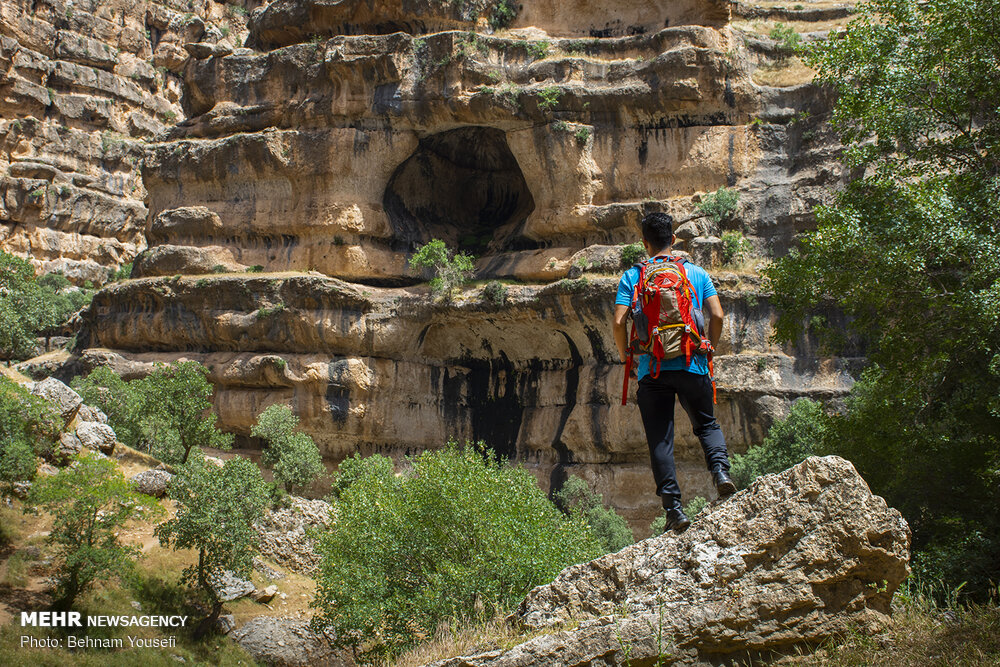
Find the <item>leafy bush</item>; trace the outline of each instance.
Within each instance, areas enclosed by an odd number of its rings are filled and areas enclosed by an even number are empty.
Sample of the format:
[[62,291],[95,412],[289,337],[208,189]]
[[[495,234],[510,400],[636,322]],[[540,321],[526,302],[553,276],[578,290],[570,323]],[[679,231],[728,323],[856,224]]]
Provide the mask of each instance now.
[[591,129],[587,127],[581,127],[576,131],[574,135],[578,144],[582,146],[586,144],[591,135]]
[[583,479],[575,475],[570,477],[554,496],[558,506],[569,515],[582,518],[590,527],[606,553],[616,552],[634,542],[633,535],[626,522],[613,508],[605,507],[603,503],[603,496],[592,492]]
[[770,38],[778,43],[778,49],[784,58],[788,58],[794,55],[800,51],[802,39],[799,33],[795,31],[792,27],[778,22],[771,30],[769,34]]
[[647,259],[647,255],[643,243],[636,242],[631,244],[623,246],[621,252],[621,268],[628,268],[641,261]]
[[133,268],[133,263],[129,262],[120,266],[120,268],[113,274],[112,281],[116,282],[129,279],[131,276]]
[[753,244],[739,231],[728,231],[723,233],[721,239],[723,243],[722,250],[722,258],[724,264],[734,264],[747,259],[753,254]]
[[723,187],[713,193],[706,194],[702,199],[698,207],[699,212],[708,216],[714,223],[718,224],[733,217],[737,211],[739,200],[739,192],[733,189],[728,189]]
[[319,450],[310,435],[294,431],[299,421],[288,406],[275,404],[265,409],[258,417],[257,422],[251,430],[251,435],[263,439],[267,444],[262,455],[263,464],[271,467],[275,483],[283,486],[287,492],[291,493],[294,486],[302,486],[310,483],[324,471]]
[[142,551],[140,546],[122,544],[118,537],[127,521],[163,513],[155,499],[136,492],[111,460],[88,453],[84,453],[53,477],[40,477],[34,484],[28,501],[33,510],[41,509],[53,516],[53,526],[46,540],[54,546],[57,560],[54,609],[68,610],[78,595],[100,580],[125,574]]
[[434,239],[419,248],[409,262],[411,268],[431,269],[435,274],[430,283],[433,293],[442,294],[446,299],[450,300],[455,290],[470,281],[474,273],[473,257],[462,253],[453,254],[441,240]]
[[264,269],[263,265],[253,265],[246,268],[245,273],[263,273]]
[[563,93],[557,86],[550,86],[539,90],[536,94],[538,101],[538,108],[543,111],[548,111],[554,108],[558,103]]
[[489,23],[491,28],[495,31],[508,27],[513,21],[517,14],[517,6],[515,0],[496,0],[489,17]]
[[0,374],[0,483],[7,487],[14,482],[33,479],[36,467],[35,453],[44,453],[51,450],[59,435],[62,421],[46,401],[29,393],[24,387]]
[[108,368],[97,368],[85,378],[74,378],[72,385],[87,403],[101,408],[109,418],[109,422],[121,442],[133,448],[148,452],[160,460],[170,463],[184,463],[193,449],[209,447],[227,449],[232,445],[232,435],[219,432],[216,427],[216,416],[210,412],[212,387],[207,381],[208,370],[196,362],[183,362],[171,365],[160,365],[146,377],[126,382]]
[[684,506],[684,512],[692,521],[708,504],[707,499],[701,496],[696,496],[689,501],[688,504]]
[[508,287],[499,281],[494,280],[486,284],[482,291],[482,298],[486,301],[498,306],[502,306],[506,303],[508,294]]
[[542,493],[531,474],[519,467],[512,467],[481,446],[460,448],[451,442],[444,450],[426,452],[411,460],[412,469],[397,476],[391,459],[380,456],[350,458],[342,462],[333,486],[334,524],[321,536],[317,549],[323,559],[317,579],[315,626],[334,629],[339,646],[356,646],[362,658],[370,661],[388,657],[434,633],[440,623],[448,619],[471,619],[479,610],[487,617],[510,610],[533,587],[550,580],[567,565],[591,559],[604,551],[582,517],[566,517]]
[[732,457],[730,474],[739,489],[744,489],[759,476],[783,471],[809,457],[821,449],[829,420],[819,403],[808,399],[799,399],[792,406],[786,418],[774,424],[761,444],[750,448],[745,455],[735,454]]
[[168,489],[168,496],[179,504],[175,517],[157,526],[154,532],[162,546],[177,550],[194,549],[198,554],[197,564],[184,568],[183,579],[201,591],[210,603],[210,612],[195,631],[195,638],[200,637],[213,627],[223,606],[213,586],[225,570],[249,579],[252,568],[253,557],[259,550],[259,537],[252,525],[262,518],[267,505],[267,489],[258,467],[250,461],[239,457],[228,460],[221,469],[205,460],[199,453],[179,468]]

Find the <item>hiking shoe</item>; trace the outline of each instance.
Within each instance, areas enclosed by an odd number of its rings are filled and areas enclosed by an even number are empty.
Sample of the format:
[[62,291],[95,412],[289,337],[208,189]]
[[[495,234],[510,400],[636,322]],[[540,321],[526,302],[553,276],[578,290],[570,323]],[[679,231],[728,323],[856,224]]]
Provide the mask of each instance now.
[[680,507],[666,509],[666,520],[664,532],[672,531],[676,534],[681,534],[691,525],[691,521]]
[[725,470],[718,468],[713,471],[713,480],[720,498],[725,498],[733,494],[737,491],[736,485]]

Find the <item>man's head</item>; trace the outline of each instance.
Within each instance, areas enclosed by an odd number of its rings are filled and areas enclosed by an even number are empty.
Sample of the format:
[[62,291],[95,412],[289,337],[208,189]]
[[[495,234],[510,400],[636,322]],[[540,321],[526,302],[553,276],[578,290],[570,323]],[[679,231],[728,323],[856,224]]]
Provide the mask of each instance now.
[[673,229],[673,218],[669,214],[661,212],[655,212],[647,215],[642,220],[641,227],[644,244],[648,252],[653,253],[666,249],[672,246],[674,240]]

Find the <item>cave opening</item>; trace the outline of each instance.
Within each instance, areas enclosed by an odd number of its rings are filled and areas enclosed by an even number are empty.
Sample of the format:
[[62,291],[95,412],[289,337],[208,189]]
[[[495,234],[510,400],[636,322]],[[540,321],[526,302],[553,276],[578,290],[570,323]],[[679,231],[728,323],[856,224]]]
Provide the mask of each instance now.
[[534,201],[522,171],[508,145],[505,132],[495,128],[474,126],[450,130],[423,138],[414,153],[399,166],[390,178],[383,197],[383,205],[393,229],[395,245],[401,249],[412,250],[434,238],[441,239],[451,248],[478,256],[533,245],[532,241],[521,236],[524,222],[534,209]]

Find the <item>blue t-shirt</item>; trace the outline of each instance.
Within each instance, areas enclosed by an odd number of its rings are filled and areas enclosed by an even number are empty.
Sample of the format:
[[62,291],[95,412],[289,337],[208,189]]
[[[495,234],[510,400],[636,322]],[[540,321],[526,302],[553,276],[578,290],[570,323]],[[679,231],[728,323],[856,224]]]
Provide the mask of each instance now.
[[[718,294],[709,276],[705,270],[698,266],[689,262],[684,262],[683,267],[697,295],[696,304],[704,310],[704,303],[707,299]],[[661,365],[661,370],[682,370],[701,375],[709,374],[707,355],[703,354],[693,354],[690,366],[686,366],[686,359],[682,356],[663,361]],[[615,305],[631,306],[632,292],[639,279],[639,268],[633,266],[624,273],[619,284]],[[639,380],[649,374],[650,360],[650,355],[642,354],[637,357],[638,364],[637,375]]]

